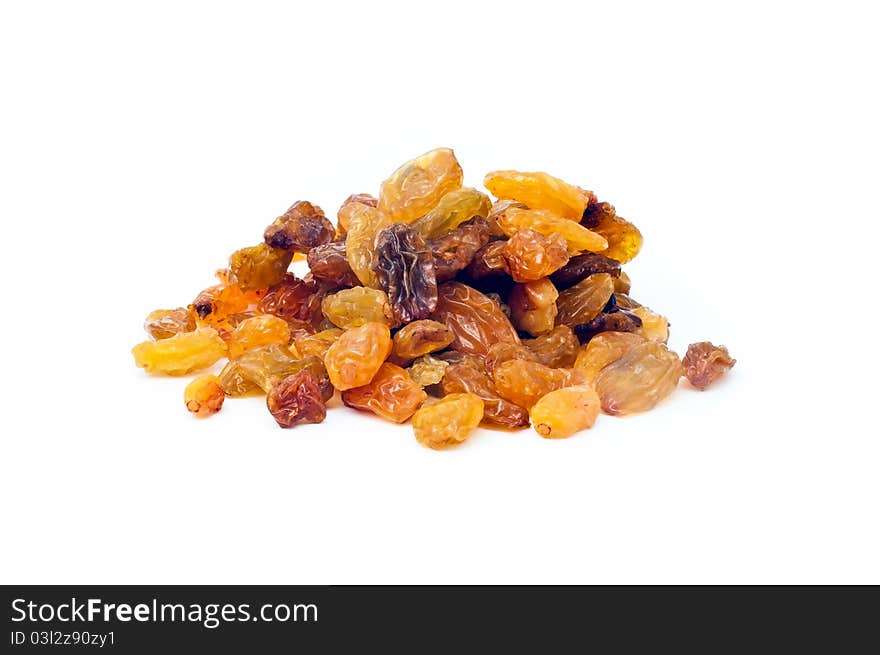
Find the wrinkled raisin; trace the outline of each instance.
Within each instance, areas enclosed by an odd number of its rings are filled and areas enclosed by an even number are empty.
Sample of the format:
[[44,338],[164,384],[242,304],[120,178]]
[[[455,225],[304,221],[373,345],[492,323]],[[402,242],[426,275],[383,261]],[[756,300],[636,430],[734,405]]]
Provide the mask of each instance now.
[[569,368],[574,365],[579,349],[579,341],[569,326],[559,325],[548,332],[533,339],[523,339],[523,345],[530,350],[539,362],[552,368]]
[[190,332],[181,332],[169,338],[153,341],[145,341],[135,346],[132,350],[136,365],[152,373],[163,373],[169,375],[182,375],[211,366],[226,355],[227,347],[216,330],[209,327],[202,327]]
[[484,407],[484,420],[508,428],[524,427],[529,425],[528,411],[524,408],[501,397],[490,378],[482,368],[481,363],[477,360],[478,367],[466,360],[458,363],[453,363],[448,366],[441,383],[442,389],[445,394],[451,394],[465,392],[473,393],[483,401]]
[[677,355],[660,342],[647,341],[630,349],[620,358],[604,367],[596,378],[595,387],[601,399],[602,409],[606,414],[621,415],[650,410],[674,391],[683,373],[683,367]]
[[412,321],[396,332],[393,338],[393,347],[392,354],[396,361],[404,363],[423,355],[443,349],[451,343],[454,337],[453,333],[445,324],[429,319]]
[[704,390],[711,385],[728,370],[734,366],[736,360],[730,357],[728,350],[725,346],[715,346],[710,342],[697,342],[689,345],[683,361],[684,372],[689,382],[698,389]]
[[180,333],[192,331],[197,327],[192,313],[186,308],[177,308],[166,310],[161,309],[151,312],[145,319],[144,328],[151,338],[158,340],[168,338]]
[[462,186],[463,172],[452,150],[448,148],[439,148],[428,152],[404,164],[382,183],[379,197],[378,210],[395,222],[410,223],[423,216],[437,205],[446,194]]
[[342,399],[345,405],[361,410],[370,411],[385,419],[399,423],[403,422],[411,417],[427,397],[421,386],[411,378],[409,374],[399,366],[386,362],[379,369],[368,384],[342,391]]
[[335,241],[312,248],[308,253],[307,260],[311,273],[316,279],[336,287],[353,287],[362,284],[350,266],[346,253],[346,241]]
[[613,279],[608,273],[599,273],[590,276],[573,286],[560,293],[556,303],[558,311],[556,322],[571,327],[587,322],[598,316],[607,303],[613,292]]
[[538,401],[541,397],[554,390],[568,386],[583,384],[586,380],[584,374],[576,369],[554,369],[535,362],[524,360],[510,360],[499,365],[494,372],[494,381],[498,394],[508,400],[528,409]]
[[267,395],[266,401],[268,409],[280,427],[289,428],[301,423],[322,423],[326,416],[326,406],[317,380],[311,371],[304,369],[296,373],[286,377],[271,387]]
[[533,336],[537,336],[553,329],[557,315],[557,299],[559,295],[555,287],[549,279],[544,278],[536,281],[515,285],[510,294],[508,300],[513,324],[518,330],[526,332]]
[[230,257],[229,263],[230,279],[244,291],[263,289],[282,281],[293,256],[293,251],[274,248],[264,243],[254,246],[236,251]]
[[411,227],[400,222],[385,228],[378,233],[375,244],[376,257],[373,266],[381,287],[387,292],[395,324],[407,323],[414,320],[428,318],[437,307],[437,285],[434,270],[433,256],[422,237]]
[[450,192],[443,196],[435,207],[412,224],[413,228],[427,239],[439,237],[455,229],[462,223],[474,217],[487,218],[491,207],[491,202],[486,195],[472,188],[462,188]]
[[550,392],[537,401],[530,411],[530,418],[535,430],[544,438],[566,438],[581,430],[592,427],[600,411],[600,400],[595,390],[590,385],[579,385],[558,389]]
[[439,237],[427,240],[427,246],[431,251],[434,259],[435,279],[439,283],[452,279],[460,271],[467,267],[472,261],[476,253],[487,243],[490,236],[489,223],[483,218],[478,216],[462,223],[451,231]]
[[184,399],[187,410],[193,413],[196,417],[203,418],[210,416],[220,411],[225,398],[225,394],[218,378],[213,375],[203,375],[196,378],[186,386],[184,393]]
[[524,172],[512,170],[501,170],[488,173],[484,179],[484,184],[489,191],[498,198],[518,201],[533,209],[547,210],[567,219],[578,221],[582,218],[587,202],[583,192],[577,187],[569,184],[544,172]]
[[479,424],[483,417],[484,407],[480,398],[471,393],[453,393],[418,410],[413,417],[413,426],[415,437],[420,444],[433,449],[442,449],[457,445],[465,441]]
[[390,327],[393,323],[391,308],[386,294],[381,290],[358,286],[328,295],[323,299],[322,310],[325,317],[335,325],[341,328],[347,328],[358,327],[367,322],[377,322],[386,324]]
[[361,326],[347,330],[328,348],[324,358],[326,368],[334,387],[340,391],[368,384],[392,350],[392,343],[388,326],[382,323],[368,322]]
[[440,286],[437,308],[433,318],[447,326],[455,336],[449,348],[477,355],[485,355],[491,345],[500,341],[519,343],[519,337],[508,319],[495,302],[473,288],[458,282],[447,282]]
[[568,263],[551,275],[551,279],[556,287],[560,290],[569,288],[589,276],[598,273],[606,273],[617,279],[622,273],[620,263],[603,255],[595,253],[585,253],[571,258]]
[[306,253],[313,247],[330,242],[335,237],[335,229],[331,222],[326,218],[321,208],[306,201],[297,201],[281,216],[276,219],[264,232],[264,240],[266,244],[274,248]]

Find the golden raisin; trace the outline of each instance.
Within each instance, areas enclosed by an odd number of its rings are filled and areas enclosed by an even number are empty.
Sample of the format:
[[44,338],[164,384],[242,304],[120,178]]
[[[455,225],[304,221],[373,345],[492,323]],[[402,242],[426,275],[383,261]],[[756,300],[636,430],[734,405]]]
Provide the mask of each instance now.
[[225,398],[225,394],[218,378],[213,375],[203,375],[196,378],[187,385],[184,392],[184,399],[186,407],[190,412],[194,413],[196,417],[203,418],[210,416],[220,411]]
[[445,394],[468,392],[476,395],[482,399],[484,406],[484,420],[508,428],[526,427],[529,423],[528,410],[500,396],[494,384],[483,368],[480,360],[473,361],[473,356],[462,354],[463,360],[457,363],[451,363],[447,368],[441,383],[442,389]]
[[392,326],[392,312],[386,293],[382,290],[359,286],[348,289],[344,289],[326,296],[323,300],[322,307],[323,315],[335,325],[341,328],[347,328],[358,327],[367,322],[379,322]]
[[578,385],[559,389],[550,392],[537,401],[530,411],[531,422],[538,434],[546,438],[566,438],[581,430],[592,427],[600,411],[600,400],[595,390],[589,385]]
[[613,294],[614,283],[612,277],[605,272],[591,275],[568,289],[560,292],[556,304],[558,311],[556,322],[573,328],[578,325],[586,323],[598,316]]
[[645,342],[645,338],[638,334],[624,332],[608,331],[596,335],[587,343],[580,348],[573,367],[584,372],[588,382],[594,382],[600,371],[609,364],[617,360],[632,348]]
[[365,194],[352,194],[346,199],[340,207],[337,213],[337,235],[340,236],[346,234],[349,228],[352,211],[357,209],[349,206],[353,204],[360,204],[375,208],[378,203],[378,199],[371,195]]
[[523,345],[530,350],[539,362],[552,368],[569,368],[574,365],[580,345],[578,340],[570,327],[560,324],[548,332],[531,339],[523,340]]
[[226,355],[227,346],[215,329],[208,327],[203,327],[190,332],[181,332],[169,338],[156,341],[145,341],[135,346],[132,350],[136,365],[150,372],[163,373],[169,375],[182,375],[211,366]]
[[507,262],[511,277],[516,282],[526,282],[538,280],[546,277],[555,272],[562,267],[569,261],[569,257],[566,241],[561,235],[557,234],[546,236],[534,230],[526,228],[517,231],[506,243],[503,254]]
[[413,426],[415,437],[420,444],[433,449],[442,449],[458,445],[466,440],[483,418],[483,402],[478,396],[468,393],[453,393],[418,410],[413,417]]
[[293,345],[291,349],[296,351],[296,355],[300,357],[313,356],[323,357],[330,345],[336,341],[344,331],[338,328],[330,328],[318,332],[314,334],[305,334],[295,337]]
[[433,318],[447,326],[455,336],[449,348],[476,355],[485,355],[492,343],[503,341],[519,343],[519,337],[510,322],[497,303],[475,289],[458,282],[448,282],[440,285],[438,293],[439,299]]
[[620,358],[604,367],[596,378],[595,387],[600,397],[603,412],[614,415],[621,415],[650,410],[674,391],[684,371],[677,355],[660,342],[647,341],[630,349]]
[[191,312],[190,313],[186,308],[180,308],[164,310],[160,309],[152,312],[145,318],[144,328],[151,338],[158,340],[168,338],[182,332],[188,332],[193,331],[196,327],[195,321]]
[[423,388],[438,384],[441,382],[449,365],[447,362],[429,355],[423,355],[414,361],[406,370],[413,381]]
[[255,246],[241,249],[235,252],[230,256],[229,267],[231,282],[238,285],[243,291],[249,291],[267,288],[283,280],[293,256],[293,251],[274,248],[264,243]]
[[631,261],[638,253],[642,246],[643,238],[640,232],[633,224],[618,216],[613,206],[608,203],[598,203],[588,208],[583,217],[581,224],[606,239],[608,246],[601,254],[623,263]]
[[557,316],[557,301],[559,294],[550,279],[544,278],[535,281],[515,285],[511,291],[508,300],[513,324],[518,330],[526,332],[534,336],[546,333],[553,329]]
[[379,369],[392,350],[392,342],[388,326],[378,322],[368,322],[361,326],[347,330],[328,348],[324,358],[326,368],[334,387],[341,391],[368,384]]
[[413,228],[419,232],[424,238],[429,239],[441,236],[455,229],[462,223],[476,216],[487,217],[491,207],[491,202],[486,195],[472,188],[460,188],[445,194],[434,208],[413,223]]
[[342,391],[342,400],[347,406],[362,410],[371,411],[381,417],[394,422],[402,423],[411,417],[427,397],[421,386],[401,367],[385,362],[379,369],[368,384]]
[[423,319],[409,323],[396,332],[393,338],[393,347],[392,354],[396,361],[404,363],[426,354],[441,350],[450,344],[454,337],[453,333],[445,324],[429,319]]
[[436,206],[446,194],[462,186],[463,172],[452,150],[448,148],[440,148],[428,152],[404,164],[382,183],[379,196],[378,209],[393,222],[410,223],[423,216]]
[[264,232],[264,242],[271,247],[287,250],[293,250],[302,254],[307,253],[311,248],[331,242],[335,235],[335,228],[325,216],[321,208],[306,201],[297,201],[281,216],[276,219]]
[[500,170],[488,173],[484,179],[484,184],[489,191],[499,199],[507,199],[520,202],[532,209],[547,210],[569,220],[580,221],[587,206],[587,199],[579,188],[543,172],[524,172],[512,170]]
[[639,334],[652,341],[667,342],[669,337],[669,323],[667,318],[654,312],[647,307],[642,306],[631,309],[630,311],[641,319],[642,324],[638,331]]
[[687,352],[683,360],[684,372],[690,383],[698,389],[704,390],[711,385],[728,370],[734,366],[736,360],[730,357],[728,350],[725,346],[715,346],[710,342],[697,342],[689,345]]
[[576,369],[553,369],[537,362],[515,359],[500,364],[494,371],[494,381],[498,394],[502,397],[516,404],[529,409],[543,396],[550,392],[560,388],[581,384],[586,381],[584,374]]
[[275,343],[285,345],[289,343],[291,334],[289,324],[283,319],[270,314],[261,314],[245,320],[234,329],[228,342],[229,358],[235,358],[239,356],[246,350]]
[[380,289],[379,279],[373,269],[376,257],[375,244],[375,238],[380,231],[391,223],[390,219],[376,208],[359,203],[351,203],[349,213],[349,225],[345,242],[345,252],[350,268],[364,286]]
[[521,209],[512,207],[501,214],[498,219],[498,225],[505,234],[512,236],[517,232],[524,229],[531,229],[549,237],[555,235],[565,238],[570,255],[584,251],[598,252],[607,249],[607,242],[604,237],[584,227],[578,223],[556,215],[546,210]]

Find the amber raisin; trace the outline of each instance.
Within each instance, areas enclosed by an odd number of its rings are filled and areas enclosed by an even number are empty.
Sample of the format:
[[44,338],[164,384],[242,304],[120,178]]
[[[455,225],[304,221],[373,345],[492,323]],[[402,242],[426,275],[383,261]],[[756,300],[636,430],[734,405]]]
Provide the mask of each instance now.
[[638,331],[643,336],[651,341],[667,342],[669,337],[669,323],[667,318],[653,311],[646,307],[642,306],[631,310],[632,314],[638,317],[641,321],[641,326]]
[[341,328],[346,328],[358,327],[367,322],[379,322],[391,326],[393,323],[391,307],[386,294],[381,290],[358,286],[328,295],[323,300],[322,307],[323,315],[335,325]]
[[295,337],[293,345],[291,349],[296,351],[295,354],[301,358],[309,356],[317,356],[322,358],[331,344],[337,340],[344,330],[337,328],[330,328],[311,334],[305,334]]
[[438,283],[452,279],[460,271],[466,268],[472,261],[475,255],[488,241],[490,234],[489,224],[484,218],[477,216],[461,224],[453,230],[439,237],[427,240],[427,246],[431,250],[434,260],[435,278]]
[[[501,397],[478,359],[475,365],[466,359],[457,363],[451,363],[447,368],[441,383],[442,389],[445,394],[467,392],[475,394],[484,402],[484,420],[508,428],[524,427],[529,425],[528,411],[524,408]],[[465,358],[471,357],[465,354]]]
[[326,368],[334,387],[340,391],[368,384],[392,350],[392,343],[388,326],[382,323],[368,322],[361,326],[347,330],[328,348],[324,358]]
[[415,360],[406,370],[411,378],[423,388],[439,384],[442,380],[449,365],[447,362],[429,355],[425,355]]
[[619,262],[603,255],[595,253],[585,253],[572,257],[567,264],[551,275],[551,280],[560,291],[569,288],[589,276],[598,273],[606,273],[616,278],[621,275],[621,267]]
[[448,148],[440,148],[428,152],[404,164],[382,183],[379,196],[378,209],[394,222],[410,223],[423,216],[437,205],[446,194],[462,186],[463,172],[452,150]]
[[427,397],[421,386],[411,378],[409,374],[399,366],[387,362],[382,365],[368,384],[343,391],[342,400],[348,406],[357,409],[371,411],[381,417],[400,424],[411,417]]
[[455,336],[449,348],[477,355],[485,355],[492,344],[501,341],[519,343],[519,337],[508,319],[497,304],[477,290],[458,282],[448,282],[440,285],[437,309],[433,318],[447,326]]
[[540,398],[530,410],[530,418],[535,430],[544,438],[566,438],[581,430],[592,427],[600,411],[600,400],[595,390],[589,385],[577,385],[554,390]]
[[393,338],[393,347],[392,354],[397,362],[407,362],[423,355],[443,349],[451,343],[454,337],[453,333],[445,324],[429,319],[412,321],[396,332]]
[[576,369],[553,369],[536,362],[524,360],[510,360],[499,365],[494,372],[494,383],[499,395],[508,400],[528,409],[543,396],[554,390],[568,386],[583,384],[586,380],[584,374]]
[[208,327],[203,327],[190,332],[181,332],[169,338],[156,341],[145,341],[135,346],[132,350],[136,365],[150,372],[172,375],[182,375],[211,366],[226,355],[227,347],[215,329]]
[[484,179],[484,184],[489,191],[498,198],[518,201],[533,209],[548,210],[562,217],[575,221],[580,220],[587,205],[587,199],[579,188],[543,172],[524,172],[512,170],[500,170],[488,173]]
[[506,247],[506,240],[496,240],[488,243],[476,252],[471,262],[466,269],[468,277],[474,280],[480,280],[486,278],[494,278],[505,275],[509,275],[510,271],[504,254]]
[[482,420],[484,410],[483,403],[478,396],[468,393],[453,393],[418,410],[413,417],[413,428],[417,441],[427,447],[434,449],[442,449],[457,445],[465,441]]
[[643,241],[642,235],[634,225],[617,215],[614,207],[608,203],[597,203],[589,207],[584,214],[581,222],[584,226],[605,238],[609,246],[601,253],[624,264],[630,261],[640,252]]
[[603,412],[614,415],[621,415],[650,410],[674,391],[683,373],[683,367],[677,355],[660,342],[647,341],[630,349],[620,358],[604,367],[596,378],[595,387],[601,399]]
[[587,251],[597,252],[607,249],[607,242],[604,237],[584,227],[578,223],[558,216],[545,210],[510,208],[501,214],[498,219],[498,225],[509,237],[524,229],[532,229],[546,236],[558,235],[564,238],[571,254]]
[[491,377],[498,366],[503,363],[515,359],[522,359],[532,361],[537,361],[537,359],[530,349],[521,344],[503,342],[499,342],[490,347],[484,361],[485,370]]
[[203,375],[196,378],[186,386],[184,393],[184,400],[187,409],[197,417],[204,418],[219,412],[222,407],[225,398],[225,394],[218,378],[213,375]]
[[374,288],[380,288],[378,278],[373,268],[376,257],[375,245],[376,235],[385,227],[391,223],[390,218],[377,209],[360,203],[351,203],[349,213],[350,217],[348,230],[345,241],[346,258],[352,271],[363,285]]
[[274,248],[264,243],[255,246],[242,249],[235,252],[230,256],[229,267],[232,282],[236,284],[244,291],[263,289],[282,281],[293,256],[293,251]]
[[572,327],[589,321],[598,316],[613,294],[613,279],[608,273],[599,273],[590,276],[573,286],[561,292],[556,302],[558,313],[556,320],[558,324],[563,324]]
[[617,360],[632,348],[645,342],[645,338],[640,335],[624,332],[608,331],[595,336],[586,344],[582,346],[578,352],[574,367],[584,372],[588,382],[593,382],[604,367]]
[[318,287],[298,278],[292,274],[287,274],[279,281],[270,287],[258,306],[260,311],[278,316],[289,321],[301,321],[314,324],[320,319],[323,296]]
[[610,331],[639,333],[642,326],[642,320],[629,310],[618,308],[611,312],[603,312],[586,323],[574,326],[574,332],[581,343],[587,343],[598,334]]
[[427,239],[439,237],[455,229],[462,223],[477,216],[484,218],[488,216],[492,203],[486,195],[472,188],[462,188],[450,192],[443,196],[435,207],[412,224],[414,229]]
[[352,211],[355,210],[351,205],[358,204],[376,208],[378,204],[378,199],[369,194],[362,193],[360,194],[353,194],[346,199],[340,207],[337,213],[337,233],[339,236],[346,234],[349,228]]
[[326,218],[321,208],[306,201],[297,201],[281,216],[276,219],[264,232],[264,239],[266,244],[272,247],[287,250],[293,250],[300,253],[306,253],[313,247],[330,242],[335,237],[335,229],[331,222]]
[[548,332],[553,329],[557,315],[557,299],[559,295],[556,289],[549,279],[544,278],[535,281],[515,285],[508,298],[512,322],[517,329],[535,336]]
[[565,239],[558,234],[546,236],[532,229],[521,229],[511,236],[504,248],[503,255],[507,262],[512,279],[517,282],[529,282],[544,278],[558,270],[570,260]]
[[316,279],[336,287],[351,287],[361,285],[360,281],[351,268],[346,255],[346,243],[342,241],[335,241],[311,249],[308,253],[307,260],[311,273]]
[[579,342],[572,329],[564,325],[559,325],[550,331],[535,338],[523,340],[523,345],[530,350],[539,362],[552,368],[571,368],[574,364],[579,350]]
[[158,340],[169,338],[179,333],[193,331],[196,327],[195,320],[192,314],[186,307],[166,310],[161,309],[151,312],[145,319],[144,328],[151,338]]
[[689,345],[683,361],[684,372],[690,383],[698,389],[704,390],[711,385],[728,370],[734,366],[736,360],[730,357],[728,350],[725,346],[716,346],[709,342],[697,342]]
[[291,335],[289,324],[283,319],[270,314],[260,314],[244,321],[235,327],[228,342],[229,358],[236,358],[246,350],[275,343],[285,345],[289,343]]
[[286,377],[272,386],[267,395],[266,402],[269,411],[281,428],[289,428],[301,423],[322,423],[326,416],[326,407],[318,381],[310,370],[304,369]]

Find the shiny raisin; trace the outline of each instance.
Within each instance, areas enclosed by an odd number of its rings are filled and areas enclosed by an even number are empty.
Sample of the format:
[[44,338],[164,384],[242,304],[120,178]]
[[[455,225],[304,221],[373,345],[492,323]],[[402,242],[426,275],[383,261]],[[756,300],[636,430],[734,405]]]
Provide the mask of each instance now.
[[598,273],[606,273],[616,278],[621,275],[621,267],[619,262],[603,255],[595,253],[584,253],[571,258],[568,263],[551,275],[551,280],[560,291],[569,288],[589,276]]
[[499,395],[508,400],[528,409],[538,401],[541,397],[554,390],[565,387],[582,384],[586,381],[584,374],[576,369],[554,369],[535,362],[524,360],[510,360],[499,365],[494,372],[494,383]]
[[543,172],[524,172],[512,170],[501,170],[488,173],[484,179],[484,184],[489,191],[498,198],[518,201],[533,209],[547,210],[567,219],[579,222],[587,205],[587,199],[579,188]]
[[396,361],[404,363],[426,354],[441,350],[450,344],[454,337],[453,333],[445,324],[429,319],[424,319],[411,322],[396,332],[393,338],[393,346],[392,355]]
[[280,427],[289,428],[301,423],[322,423],[326,416],[326,407],[318,381],[310,370],[304,369],[298,372],[288,376],[272,386],[267,395],[266,401],[268,409]]
[[481,400],[478,396],[468,393],[454,393],[419,409],[413,417],[413,426],[415,437],[420,444],[433,449],[442,449],[458,445],[468,439],[483,417],[484,408]]
[[184,399],[187,410],[193,413],[196,417],[203,418],[210,416],[220,411],[225,398],[225,394],[218,378],[213,375],[203,375],[196,378],[186,386],[184,393]]
[[481,363],[477,360],[478,367],[466,360],[458,363],[453,363],[448,366],[441,383],[442,389],[445,394],[451,394],[465,392],[473,393],[483,401],[484,407],[484,420],[508,428],[524,427],[529,425],[529,418],[527,409],[501,397],[492,381],[482,368]]
[[477,216],[484,218],[488,216],[492,203],[486,195],[472,188],[462,188],[450,192],[443,196],[435,207],[412,224],[414,229],[427,239],[439,237],[455,229],[462,223]]
[[181,308],[165,310],[161,309],[151,312],[145,319],[144,328],[151,338],[158,340],[168,338],[180,333],[192,331],[197,327],[192,313],[186,308]]
[[447,326],[455,336],[449,348],[476,355],[485,355],[492,344],[501,341],[519,343],[519,337],[508,319],[497,304],[477,290],[458,282],[446,282],[440,286],[437,308],[433,318]]
[[596,378],[595,387],[601,399],[602,409],[606,414],[621,415],[650,410],[674,391],[684,371],[677,355],[660,342],[647,341],[630,349],[620,358],[604,367]]
[[451,231],[439,237],[427,240],[427,245],[433,255],[436,282],[440,283],[454,278],[457,273],[467,267],[472,261],[475,255],[488,241],[490,234],[489,223],[483,218],[478,216],[462,223]]
[[346,253],[346,241],[335,241],[312,248],[308,253],[307,260],[311,274],[318,280],[336,287],[353,287],[362,284],[350,266]]
[[577,385],[554,390],[540,398],[530,410],[530,418],[535,430],[544,438],[566,438],[581,430],[592,427],[600,411],[600,400],[595,390],[589,385]]
[[537,336],[553,329],[557,315],[557,301],[559,294],[550,279],[544,278],[527,283],[515,285],[511,291],[508,300],[513,324],[518,330],[526,332],[533,336]]
[[504,246],[503,256],[507,262],[511,277],[517,282],[529,282],[544,278],[558,270],[570,260],[565,239],[558,234],[546,236],[532,229],[521,229],[511,236]]
[[390,327],[393,323],[391,307],[386,294],[382,290],[358,286],[328,295],[323,299],[322,310],[325,317],[335,325],[341,328],[346,328],[358,327],[368,322],[377,322],[386,324]]
[[283,279],[293,256],[293,251],[274,248],[264,243],[234,252],[230,257],[229,268],[232,282],[236,284],[244,291],[263,289],[278,283]]
[[689,345],[683,361],[684,372],[689,382],[698,389],[704,390],[711,385],[728,370],[733,367],[736,362],[730,355],[725,346],[716,346],[709,342],[697,342]]
[[404,164],[382,183],[379,197],[378,210],[395,222],[410,223],[423,216],[437,205],[446,194],[462,186],[463,172],[452,150],[448,148],[440,148],[428,152]]
[[376,257],[373,266],[381,287],[388,295],[395,324],[407,323],[415,320],[427,318],[437,307],[437,285],[434,270],[433,256],[422,237],[410,226],[400,223],[396,223],[380,231],[376,237],[375,246]]
[[499,216],[498,225],[509,237],[524,229],[532,229],[546,236],[558,235],[565,239],[570,255],[584,251],[601,251],[607,249],[607,242],[603,236],[589,230],[576,222],[558,216],[545,210],[510,208]]
[[368,322],[361,326],[347,330],[328,348],[324,358],[326,368],[334,387],[340,391],[368,384],[391,352],[392,343],[388,326],[382,323]]
[[190,332],[181,332],[169,338],[143,342],[135,346],[132,350],[136,365],[152,373],[163,373],[169,375],[182,375],[211,366],[227,354],[227,346],[215,329],[208,327],[202,327]]
[[331,222],[326,218],[321,208],[306,201],[297,201],[281,216],[276,219],[264,232],[265,243],[271,247],[303,253],[307,253],[310,249],[323,244],[329,243],[335,236],[335,229]]
[[275,343],[285,345],[289,343],[291,335],[289,324],[283,319],[270,314],[260,314],[244,321],[235,327],[228,342],[228,353],[230,358],[235,358],[241,355],[246,350]]
[[618,216],[613,206],[608,203],[598,203],[589,207],[584,213],[581,224],[605,238],[608,244],[607,248],[601,253],[624,264],[630,261],[638,254],[642,246],[643,238],[640,232],[633,224]]
[[386,361],[379,369],[368,384],[342,391],[342,400],[347,406],[362,410],[371,411],[381,417],[394,422],[402,423],[411,417],[427,397],[421,386],[402,368]]
[[607,303],[613,292],[613,279],[608,273],[599,273],[590,276],[573,286],[561,292],[556,302],[558,313],[556,320],[558,324],[563,324],[572,327],[589,321],[598,316]]
[[593,382],[604,367],[619,359],[631,349],[645,342],[645,338],[640,335],[626,332],[608,331],[595,336],[586,344],[580,347],[573,367],[584,372],[588,382]]
[[552,368],[569,368],[574,365],[579,349],[579,341],[569,326],[559,325],[550,331],[535,338],[523,340],[523,345],[531,351],[537,361]]

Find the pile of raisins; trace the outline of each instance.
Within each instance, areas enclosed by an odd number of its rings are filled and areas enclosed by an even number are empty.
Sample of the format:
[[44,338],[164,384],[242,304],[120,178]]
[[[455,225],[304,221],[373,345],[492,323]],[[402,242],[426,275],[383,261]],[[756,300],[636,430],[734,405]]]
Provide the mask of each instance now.
[[[463,172],[452,150],[441,147],[406,163],[382,183],[378,199],[366,193],[349,196],[338,210],[335,227],[318,206],[299,200],[265,229],[263,243],[233,252],[227,268],[217,272],[218,284],[200,292],[189,306],[149,313],[144,326],[151,338],[132,349],[136,364],[150,372],[182,376],[229,359],[218,374],[199,375],[184,390],[186,408],[200,418],[220,411],[225,398],[264,393],[268,410],[282,428],[325,420],[327,403],[338,390],[345,405],[399,423],[411,419],[417,441],[433,449],[463,443],[480,423],[516,429],[532,425],[541,436],[561,439],[593,425],[599,413],[622,415],[650,410],[673,392],[683,375],[694,388],[705,389],[735,363],[724,347],[705,342],[690,345],[683,359],[667,348],[669,321],[630,297],[630,280],[621,267],[637,255],[643,243],[640,231],[592,193],[542,172],[496,171],[485,176],[484,185],[498,200],[463,184]],[[299,278],[288,269],[294,260],[306,259],[310,273]]]

